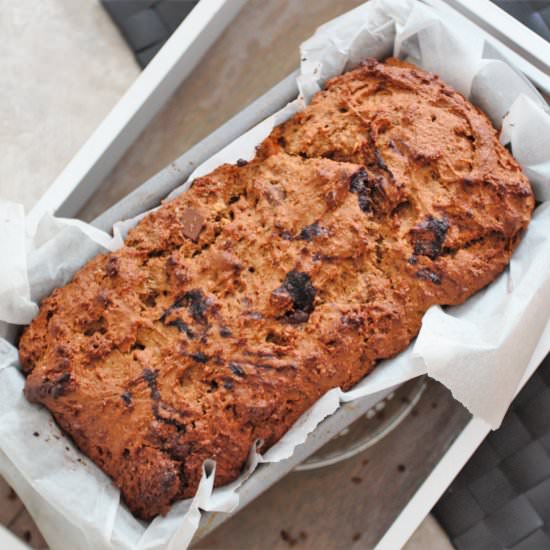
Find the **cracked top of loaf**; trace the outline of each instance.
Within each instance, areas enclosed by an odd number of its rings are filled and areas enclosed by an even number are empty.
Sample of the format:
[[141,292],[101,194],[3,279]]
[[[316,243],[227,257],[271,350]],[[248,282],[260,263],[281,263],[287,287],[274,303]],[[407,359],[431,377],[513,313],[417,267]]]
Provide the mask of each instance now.
[[303,412],[331,387],[351,388],[379,362],[403,350],[419,331],[422,315],[432,304],[459,304],[495,278],[504,269],[529,222],[534,203],[531,187],[512,156],[500,143],[488,118],[434,75],[397,60],[368,61],[358,68],[331,80],[306,109],[272,131],[252,161],[223,166],[196,180],[190,190],[145,217],[129,234],[123,249],[94,258],[66,285],[43,300],[40,311],[20,340],[20,359],[27,378],[25,393],[31,401],[45,405],[82,451],[113,479],[133,514],[145,520],[166,512],[174,501],[194,495],[205,458],[217,460],[216,486],[238,477],[254,440],[263,439],[263,450],[274,444]]

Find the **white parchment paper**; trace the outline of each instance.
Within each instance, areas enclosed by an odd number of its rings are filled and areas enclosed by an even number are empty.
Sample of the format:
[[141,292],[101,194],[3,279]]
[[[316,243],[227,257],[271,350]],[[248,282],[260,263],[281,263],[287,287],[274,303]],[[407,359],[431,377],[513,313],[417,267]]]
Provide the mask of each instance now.
[[215,465],[205,463],[202,481],[194,499],[177,503],[166,517],[159,517],[147,525],[135,519],[127,510],[109,479],[63,436],[45,409],[29,404],[22,395],[24,380],[18,368],[17,350],[9,343],[14,324],[27,324],[37,312],[37,300],[68,281],[76,270],[97,253],[121,247],[123,236],[137,219],[118,224],[112,237],[82,222],[45,217],[31,235],[20,206],[0,200],[0,337],[0,384],[0,473],[14,486],[53,549],[181,550],[188,546],[200,521],[200,510],[231,512],[238,504],[238,491],[259,464],[287,459],[321,420],[335,411],[342,403],[388,388],[424,373],[442,382],[477,416],[497,428],[517,389],[536,350],[540,358],[550,349],[550,203],[550,147],[550,115],[544,101],[530,83],[518,73],[466,21],[447,22],[440,14],[420,3],[409,0],[373,0],[323,26],[301,47],[300,97],[205,162],[174,195],[185,191],[194,177],[207,173],[220,164],[254,156],[254,148],[274,126],[301,110],[326,79],[353,67],[368,55],[380,58],[393,54],[435,72],[486,111],[496,126],[502,128],[501,141],[510,146],[532,183],[540,205],[527,232],[508,269],[501,277],[462,306],[445,309],[433,307],[426,314],[417,341],[396,358],[385,362],[347,394],[335,388],[318,401],[275,446],[260,457],[253,448],[243,475],[229,486],[213,490]]

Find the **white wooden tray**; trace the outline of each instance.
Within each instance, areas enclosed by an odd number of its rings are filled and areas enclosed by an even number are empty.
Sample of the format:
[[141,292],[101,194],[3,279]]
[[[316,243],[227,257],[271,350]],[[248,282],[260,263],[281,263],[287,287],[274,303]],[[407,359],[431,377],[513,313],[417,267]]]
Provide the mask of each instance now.
[[[117,161],[189,72],[246,0],[208,0],[199,4],[136,81],[31,212],[30,217],[35,221],[47,210],[63,216],[74,215],[98,187]],[[95,225],[107,230],[116,220],[132,216],[156,205],[171,190],[184,181],[194,167],[294,97],[297,91],[293,74],[257,101],[95,220]],[[424,0],[439,9],[452,12],[457,17],[467,17],[480,26],[480,31],[490,37],[497,47],[542,90],[550,93],[550,45],[486,0]],[[473,419],[380,542],[378,548],[399,548],[410,536],[488,432],[488,427]],[[242,490],[240,507],[244,506],[383,397],[383,393],[341,407],[335,414],[325,420],[289,460],[260,468]],[[226,519],[226,515],[204,515],[199,535],[204,535]],[[17,548],[3,535],[0,529],[0,548]],[[539,364],[534,361],[531,371]]]

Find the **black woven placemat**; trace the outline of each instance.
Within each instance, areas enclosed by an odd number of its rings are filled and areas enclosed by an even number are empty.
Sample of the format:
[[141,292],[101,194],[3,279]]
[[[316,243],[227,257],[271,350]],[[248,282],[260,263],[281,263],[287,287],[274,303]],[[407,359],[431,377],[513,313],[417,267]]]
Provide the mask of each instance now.
[[145,67],[183,20],[198,2],[198,0],[100,0],[133,52],[139,65]]
[[541,550],[550,549],[550,356],[548,356],[514,401],[499,430],[491,432],[434,508],[434,514],[445,530],[458,550]]
[[[100,0],[133,52],[140,66],[144,68],[159,50],[167,39],[198,2],[198,0]],[[550,41],[550,0],[491,0],[496,4],[546,40]]]
[[515,18],[548,41],[550,41],[550,0],[540,0],[536,1],[526,0],[491,0],[496,4]]

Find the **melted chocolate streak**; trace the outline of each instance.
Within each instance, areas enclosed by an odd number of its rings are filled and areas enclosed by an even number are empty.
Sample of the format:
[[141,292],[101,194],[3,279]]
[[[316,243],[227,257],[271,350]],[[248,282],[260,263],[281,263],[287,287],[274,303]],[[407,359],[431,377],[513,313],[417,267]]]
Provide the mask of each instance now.
[[198,289],[193,289],[186,292],[182,295],[176,298],[172,305],[167,308],[160,319],[163,323],[173,310],[183,307],[187,307],[189,313],[194,320],[199,323],[206,323],[206,318],[205,314],[208,308],[208,301],[202,292]]
[[440,275],[437,274],[425,268],[423,268],[416,272],[416,277],[420,279],[427,280],[437,285],[440,285],[442,281]]
[[246,376],[245,372],[241,366],[237,363],[233,362],[230,362],[228,366],[231,371],[236,375],[240,377],[244,377]]
[[180,332],[185,333],[189,339],[193,339],[195,338],[195,334],[189,326],[182,320],[178,318],[176,318],[176,319],[169,323],[168,322],[168,326],[175,326],[179,331]]
[[[195,332],[182,319],[177,318],[166,324],[166,319],[173,311],[183,307],[187,308],[190,315],[194,321],[200,324],[205,325],[207,321],[205,314],[209,306],[208,300],[199,289],[192,289],[177,298],[163,313],[159,320],[168,326],[173,326],[186,335],[190,339],[194,339],[196,336]],[[231,332],[227,332],[228,337]]]
[[359,207],[365,213],[371,213],[375,208],[376,204],[375,204],[377,195],[384,196],[384,194],[381,177],[370,178],[366,170],[361,167],[351,178],[349,188],[350,192],[357,194]]
[[199,363],[205,364],[208,362],[209,358],[208,356],[201,352],[190,353],[190,358]]
[[303,240],[304,241],[311,242],[314,238],[327,235],[328,234],[328,230],[320,225],[319,222],[315,222],[307,226],[302,229],[298,235],[294,236],[288,231],[286,230],[281,231],[280,235],[279,235],[281,239],[289,241]]
[[149,386],[152,403],[152,411],[154,416],[157,420],[166,424],[174,426],[178,432],[186,432],[186,426],[172,417],[167,417],[162,415],[160,411],[164,411],[169,414],[172,413],[178,413],[172,407],[162,402],[160,392],[158,389],[157,382],[158,373],[147,368],[143,370],[143,378]]
[[[368,133],[368,141],[369,145],[374,152],[375,163],[380,169],[388,174],[392,181],[395,181],[394,175],[385,162],[376,144],[376,142],[372,128],[369,128]],[[366,162],[364,163],[368,165],[370,163]]]
[[306,322],[314,308],[314,301],[316,294],[316,290],[310,280],[309,274],[296,271],[290,271],[277,291],[285,292],[291,297],[293,305],[293,309],[285,314],[285,319],[288,323],[295,324]]
[[121,395],[121,397],[124,402],[126,406],[130,407],[132,404],[132,395],[130,391],[129,390],[125,390]]
[[62,373],[56,380],[50,380],[46,378],[38,388],[37,391],[38,395],[42,398],[50,396],[55,399],[66,394],[68,390],[68,386],[71,380],[69,372]]
[[316,237],[323,236],[327,234],[327,230],[320,225],[318,221],[312,224],[303,228],[299,234],[296,238],[297,240],[312,241]]
[[447,218],[439,219],[430,216],[417,228],[416,233],[420,233],[419,237],[416,241],[414,247],[414,254],[426,256],[433,260],[440,256],[443,249],[443,245],[449,226]]

